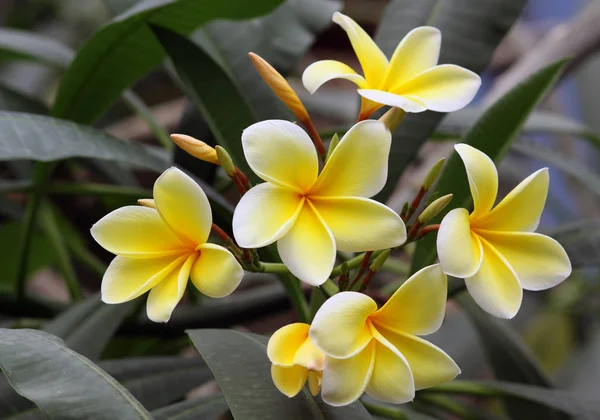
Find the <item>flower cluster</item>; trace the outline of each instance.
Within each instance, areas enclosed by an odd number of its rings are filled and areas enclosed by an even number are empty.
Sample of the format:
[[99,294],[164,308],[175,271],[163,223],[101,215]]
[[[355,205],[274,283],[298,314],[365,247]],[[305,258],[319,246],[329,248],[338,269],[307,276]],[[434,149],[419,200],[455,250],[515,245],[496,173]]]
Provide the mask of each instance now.
[[[153,199],[140,200],[140,206],[123,207],[105,216],[92,227],[93,239],[116,256],[104,275],[101,296],[105,303],[122,303],[150,291],[146,304],[149,319],[166,323],[184,294],[189,278],[199,291],[210,297],[224,297],[235,291],[245,272],[288,272],[309,286],[322,286],[329,296],[310,323],[294,323],[277,330],[269,341],[267,355],[272,364],[271,376],[276,387],[288,397],[296,396],[307,383],[313,396],[320,392],[324,401],[335,406],[350,404],[364,393],[383,402],[401,403],[413,400],[416,390],[451,381],[461,370],[445,352],[422,338],[438,330],[444,318],[447,295],[447,275],[463,278],[470,294],[484,310],[497,317],[512,318],[521,306],[522,290],[543,290],[557,285],[570,275],[571,265],[563,248],[554,239],[535,233],[549,188],[548,169],[541,169],[524,180],[494,208],[499,180],[494,162],[482,152],[464,143],[454,146],[464,163],[473,201],[473,212],[463,208],[450,210],[439,225],[426,225],[451,202],[451,194],[420,206],[442,170],[443,162],[436,164],[413,201],[399,214],[372,198],[386,185],[392,133],[406,112],[436,111],[449,112],[462,108],[472,100],[481,83],[478,75],[455,65],[437,65],[441,40],[440,31],[429,27],[416,28],[401,41],[389,62],[368,35],[351,19],[337,12],[333,18],[347,33],[364,72],[360,75],[343,63],[327,60],[311,64],[302,76],[305,87],[312,92],[331,78],[345,78],[357,84],[363,101],[357,123],[339,139],[334,135],[327,150],[302,103],[281,75],[254,53],[250,57],[267,83],[307,129],[288,121],[270,120],[250,125],[240,136],[247,165],[264,182],[253,186],[222,147],[213,148],[186,135],[173,135],[174,142],[197,158],[221,166],[242,195],[232,217],[233,240],[225,230],[213,224],[209,201],[198,184],[177,168],[170,168],[155,181]],[[406,280],[381,308],[363,292],[391,252],[436,230],[439,263],[423,268]],[[275,243],[282,264],[261,262],[256,249]],[[368,119],[373,112],[386,105],[392,108],[379,120]],[[339,253],[364,253],[335,266]],[[223,245],[207,243],[211,230]]]

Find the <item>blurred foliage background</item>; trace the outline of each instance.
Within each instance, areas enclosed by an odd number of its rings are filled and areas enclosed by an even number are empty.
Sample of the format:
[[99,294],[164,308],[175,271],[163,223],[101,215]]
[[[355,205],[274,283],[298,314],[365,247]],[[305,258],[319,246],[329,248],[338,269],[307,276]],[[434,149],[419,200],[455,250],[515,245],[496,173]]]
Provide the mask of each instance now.
[[[411,418],[564,418],[566,413],[583,418],[600,418],[600,271],[600,173],[597,166],[600,143],[600,57],[595,54],[600,46],[600,0],[345,0],[298,0],[276,1],[224,1],[218,2],[109,0],[0,0],[0,321],[5,328],[36,328],[59,336],[72,349],[97,362],[158,418],[174,418],[189,409],[190,418],[220,418],[227,412],[217,386],[184,331],[191,329],[227,327],[267,335],[296,317],[281,285],[268,275],[248,274],[236,294],[214,302],[190,289],[168,325],[151,324],[137,302],[116,306],[103,305],[97,296],[103,272],[111,257],[88,235],[91,225],[111,210],[151,196],[151,187],[158,173],[173,163],[195,176],[212,200],[216,222],[228,229],[236,197],[226,176],[214,167],[193,159],[172,146],[167,133],[179,132],[228,147],[234,159],[240,157],[239,134],[246,125],[267,118],[294,119],[260,79],[246,55],[250,50],[259,54],[287,76],[325,136],[350,126],[359,108],[355,85],[333,80],[311,97],[299,82],[303,69],[318,59],[334,58],[359,68],[345,33],[330,23],[331,13],[341,9],[368,30],[388,56],[409,29],[426,23],[441,28],[443,37],[441,62],[452,62],[482,73],[483,86],[472,106],[448,116],[434,113],[408,117],[395,136],[390,178],[380,198],[397,210],[414,195],[431,164],[452,151],[452,142],[467,134],[497,99],[502,98],[521,82],[561,58],[571,58],[556,86],[551,76],[527,99],[509,98],[507,104],[523,113],[507,118],[499,111],[485,133],[506,132],[501,144],[513,142],[500,167],[502,195],[539,166],[551,167],[551,189],[540,229],[563,243],[574,265],[573,276],[552,291],[526,294],[523,308],[513,322],[494,320],[458,299],[450,301],[445,325],[431,339],[455,359],[463,372],[460,379],[508,381],[567,391],[556,396],[568,405],[556,411],[520,401],[491,399],[480,393],[448,389],[446,393],[421,394],[414,403],[399,409]],[[0,418],[39,418],[41,414],[3,382],[0,386]],[[408,275],[411,253],[398,256],[379,277],[374,295],[383,299]],[[551,91],[528,117],[528,111],[551,86]],[[449,397],[455,394],[478,394],[474,397]],[[212,17],[247,19],[232,21]]]

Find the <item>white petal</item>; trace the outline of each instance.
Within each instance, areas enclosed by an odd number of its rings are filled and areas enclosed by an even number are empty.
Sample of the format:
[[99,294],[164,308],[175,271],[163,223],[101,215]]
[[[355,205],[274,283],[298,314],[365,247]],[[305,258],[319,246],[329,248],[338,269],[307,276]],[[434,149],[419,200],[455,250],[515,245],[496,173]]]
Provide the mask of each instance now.
[[315,62],[305,69],[302,76],[302,81],[304,86],[312,95],[320,86],[329,81],[336,78],[342,78],[350,81],[362,88],[366,88],[366,81],[362,76],[358,74],[350,67],[343,63],[332,60],[325,60]]
[[413,113],[419,113],[427,110],[427,106],[422,102],[416,98],[404,95],[400,95],[380,90],[370,89],[359,89],[358,92],[361,96],[373,102],[402,109],[406,112]]

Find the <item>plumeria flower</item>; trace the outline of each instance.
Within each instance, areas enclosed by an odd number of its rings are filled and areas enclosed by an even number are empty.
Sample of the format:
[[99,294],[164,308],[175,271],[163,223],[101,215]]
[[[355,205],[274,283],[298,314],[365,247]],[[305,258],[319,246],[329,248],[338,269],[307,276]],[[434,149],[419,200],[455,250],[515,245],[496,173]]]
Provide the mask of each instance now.
[[451,112],[465,107],[474,97],[480,87],[481,81],[478,75],[464,68],[449,64],[437,65],[441,46],[441,35],[438,29],[431,27],[418,27],[407,34],[398,46],[389,62],[384,54],[370,37],[354,20],[336,11],[333,16],[333,21],[342,27],[346,32],[362,68],[363,76],[358,74],[346,64],[332,60],[326,60],[315,62],[304,71],[302,79],[304,86],[312,94],[324,83],[337,77],[353,81],[358,87],[358,93],[362,96],[361,109],[359,119],[365,119],[382,106],[386,105],[400,108],[407,112],[421,112],[428,110],[443,112]]
[[571,274],[571,265],[566,252],[558,242],[547,236],[535,233],[544,207],[549,185],[548,168],[540,169],[525,179],[501,201],[494,208],[498,187],[498,174],[493,161],[482,152],[466,144],[456,144],[455,148],[464,163],[475,208],[471,214],[464,208],[452,209],[444,218],[439,229],[437,240],[437,251],[444,272],[452,276],[464,278],[468,290],[476,302],[487,312],[501,318],[513,318],[521,306],[523,290],[543,290],[558,285]]
[[156,180],[153,191],[154,201],[148,203],[156,208],[141,206],[126,206],[113,211],[93,225],[91,234],[100,245],[116,255],[104,275],[101,287],[102,300],[106,303],[115,304],[132,300],[150,290],[147,302],[147,315],[154,322],[167,322],[184,293],[189,277],[198,290],[209,297],[224,297],[233,292],[239,284],[243,275],[243,269],[230,252],[221,246],[207,243],[212,224],[211,208],[204,192],[191,178],[178,169],[170,168]]
[[347,132],[334,150],[320,174],[317,153],[310,138],[304,130],[291,122],[279,120],[269,120],[254,124],[243,132],[242,141],[245,156],[251,169],[266,182],[253,187],[243,196],[235,210],[233,221],[233,233],[239,245],[246,248],[259,248],[277,241],[278,252],[283,262],[296,277],[310,285],[319,285],[326,281],[332,270],[336,256],[336,249],[349,252],[384,249],[401,245],[406,239],[406,229],[400,217],[385,205],[367,198],[379,192],[386,183],[391,134],[382,122],[371,120],[358,123]]
[[320,389],[325,356],[320,350],[315,347],[308,335],[310,325],[302,323],[295,323],[283,327],[273,334],[268,342],[267,353],[272,364],[271,373],[274,384],[283,394],[291,398],[298,394],[308,379],[309,389],[313,396],[317,395]]
[[417,336],[430,334],[438,330],[444,318],[447,289],[447,279],[438,264],[422,269],[409,278],[378,311],[376,303],[368,296],[355,292],[341,292],[327,300],[317,313],[310,328],[309,335],[316,347],[327,355],[322,384],[322,399],[330,405],[340,406],[349,404],[357,399],[365,392],[372,398],[391,403],[402,403],[413,400],[416,391],[452,380],[459,374],[460,370],[453,360],[442,350]]

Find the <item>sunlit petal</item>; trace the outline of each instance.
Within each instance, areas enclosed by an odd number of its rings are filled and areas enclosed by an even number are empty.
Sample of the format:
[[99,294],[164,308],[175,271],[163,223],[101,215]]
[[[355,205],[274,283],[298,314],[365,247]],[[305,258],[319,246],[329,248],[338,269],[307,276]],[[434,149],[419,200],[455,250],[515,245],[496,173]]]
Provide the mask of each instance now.
[[164,172],[156,181],[154,185],[153,194],[157,209],[161,217],[182,240],[194,245],[205,243],[209,236],[212,224],[212,215],[211,208],[205,193],[197,183],[179,169],[173,167]]
[[549,173],[547,168],[543,168],[532,174],[524,180],[515,188],[495,207],[487,214],[483,216],[474,224],[473,228],[488,230],[513,231],[533,231],[537,228],[546,200],[549,184]]
[[207,243],[198,247],[200,255],[191,269],[191,278],[192,282],[197,289],[205,295],[214,298],[221,298],[229,295],[237,288],[241,281],[244,274],[242,267],[231,253],[226,249],[218,245]]
[[138,206],[126,206],[113,211],[105,216],[93,225],[91,229],[91,235],[101,246],[110,252],[124,257],[143,258],[150,258],[176,254],[180,254],[185,249],[190,247],[181,241],[163,221],[156,210],[150,208]]
[[181,255],[147,259],[133,259],[118,256],[112,260],[103,277],[101,288],[102,300],[106,303],[112,304],[121,303],[134,299],[146,292],[161,281],[175,269],[183,264],[188,255]]
[[412,79],[399,86],[395,86],[391,91],[399,95],[413,98],[426,105],[427,109],[440,112],[452,112],[461,109],[470,103],[475,96],[481,84],[481,80],[478,75],[464,68],[455,65],[446,64],[434,67],[421,73]]
[[291,190],[282,188],[270,183],[264,183],[251,188],[241,199],[235,209],[233,220],[233,233],[237,242],[241,247],[250,248],[260,248],[276,241],[290,230],[298,216],[303,204],[303,200],[299,194]]
[[328,278],[334,266],[336,254],[336,249],[334,239],[331,233],[312,207],[311,203],[306,200],[299,215],[292,228],[277,242],[278,252],[283,262],[296,277],[310,285],[317,286],[325,282]]
[[385,205],[370,199],[355,197],[333,197],[331,198],[315,199],[311,201],[323,219],[335,238],[337,249],[348,252],[358,252],[396,247],[406,242],[406,228],[400,216]]
[[436,65],[438,62],[441,44],[441,34],[439,30],[433,27],[423,26],[411,30],[402,40],[397,47],[390,61],[383,86],[386,89],[393,88],[402,84],[422,72]]
[[271,365],[271,374],[273,382],[279,391],[288,397],[291,398],[297,395],[302,389],[308,377],[308,370],[301,366],[287,366]]
[[365,88],[367,84],[366,80],[360,75],[355,72],[352,68],[343,63],[333,60],[325,60],[321,61],[317,61],[306,68],[302,76],[302,81],[304,86],[312,95],[320,86],[329,81],[336,78],[341,78],[346,79],[356,84],[361,88]]
[[280,120],[266,120],[252,125],[244,130],[242,134],[242,143],[246,160],[253,171],[264,180],[273,183],[302,192],[309,188],[317,178],[318,168],[317,152],[308,134],[300,127],[288,121]]
[[493,206],[496,199],[498,187],[498,177],[496,168],[493,161],[484,153],[469,145],[465,144],[456,144],[455,148],[464,163],[474,204],[474,210],[470,218],[475,219],[488,212]]
[[412,113],[417,113],[426,111],[428,109],[426,105],[417,98],[374,89],[359,89],[358,92],[362,97],[371,101],[372,102],[402,109],[407,112]]
[[415,386],[412,372],[406,359],[387,339],[375,331],[375,362],[372,375],[365,392],[371,397],[381,401],[399,404],[413,400],[415,393]]
[[483,256],[481,245],[478,237],[471,232],[469,214],[467,210],[462,208],[458,208],[450,211],[443,219],[440,225],[437,238],[437,254],[444,272],[449,275],[461,278],[469,277],[475,274],[479,269]]
[[391,134],[384,124],[375,120],[367,120],[354,125],[343,137],[331,155],[317,181],[308,194],[314,196],[351,196],[370,197],[378,193],[384,186],[387,178],[388,162],[391,143]]
[[185,262],[170,273],[160,282],[151,289],[147,301],[147,315],[150,320],[156,322],[167,322],[170,318],[173,311],[183,296],[185,291],[190,271],[197,257],[196,253],[188,256]]
[[535,233],[529,233],[495,232],[489,231],[481,234],[505,258],[516,274],[523,288],[527,290],[544,290],[556,286],[568,277],[571,273],[571,264],[568,256],[563,247],[554,239],[544,235]]
[[484,256],[483,261],[479,271],[474,276],[464,279],[469,292],[478,305],[487,312],[497,317],[508,319],[513,318],[519,310],[522,300],[522,288],[516,274],[494,247],[482,238],[481,240]]
[[365,78],[369,84],[380,83],[382,82],[389,62],[383,53],[367,33],[352,19],[336,11],[333,16],[333,21],[342,27],[346,32],[363,70]]
[[294,323],[285,326],[277,330],[270,338],[267,347],[267,354],[271,362],[279,365],[290,366],[292,365],[297,351],[300,347],[307,339],[310,325],[303,323]]
[[385,304],[385,305],[374,314],[370,318],[376,328],[384,326],[388,329],[421,335],[431,334],[439,329],[444,318],[447,293],[447,276],[442,272],[440,264],[426,267],[415,273],[407,280],[402,285]]
[[376,343],[373,341],[359,353],[350,358],[342,359],[326,358],[326,368],[323,373],[322,386],[322,391],[321,395],[323,400],[330,405],[335,406],[342,406],[347,405],[358,399],[362,395],[370,380],[372,375],[375,362],[375,351]]
[[452,359],[445,352],[434,345],[418,337],[393,331],[385,330],[380,330],[381,334],[406,358],[414,377],[415,387],[418,390],[449,382],[461,373],[460,369]]

